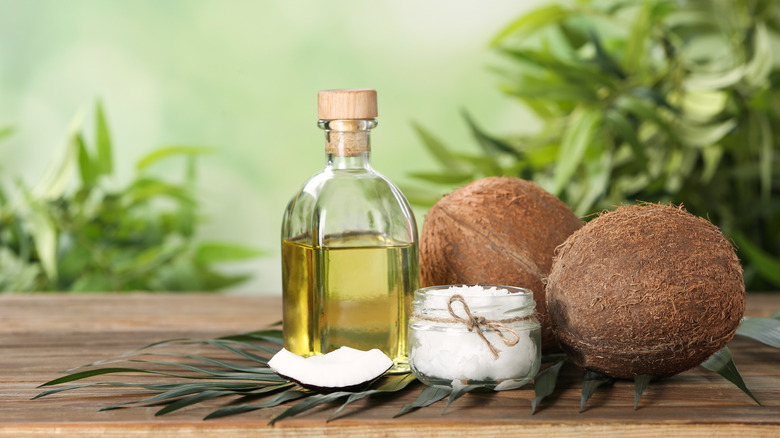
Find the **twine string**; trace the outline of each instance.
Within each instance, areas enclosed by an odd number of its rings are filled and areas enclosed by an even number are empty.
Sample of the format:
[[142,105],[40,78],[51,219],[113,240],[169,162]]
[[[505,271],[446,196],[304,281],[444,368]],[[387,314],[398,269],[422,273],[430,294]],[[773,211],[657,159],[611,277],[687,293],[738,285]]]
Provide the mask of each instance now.
[[[519,341],[519,333],[505,324],[497,321],[491,321],[482,316],[474,316],[466,303],[465,299],[460,294],[454,294],[450,299],[447,304],[450,315],[458,322],[463,323],[470,332],[474,331],[488,346],[493,356],[494,360],[499,358],[499,350],[488,340],[484,334],[484,330],[490,330],[494,331],[502,342],[509,347],[516,345]],[[457,315],[452,308],[452,304],[457,301],[461,303],[466,314],[466,318]],[[506,334],[511,335],[512,339],[508,338]]]

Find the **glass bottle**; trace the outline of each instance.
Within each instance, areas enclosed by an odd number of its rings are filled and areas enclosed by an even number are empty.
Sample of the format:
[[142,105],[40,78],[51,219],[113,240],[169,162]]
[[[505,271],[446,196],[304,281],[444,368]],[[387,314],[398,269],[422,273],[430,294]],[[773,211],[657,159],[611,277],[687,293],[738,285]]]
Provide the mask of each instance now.
[[408,371],[407,328],[413,294],[418,286],[417,229],[411,208],[401,191],[391,182],[372,168],[370,160],[370,130],[376,126],[377,107],[375,90],[325,90],[318,94],[319,127],[325,131],[326,164],[323,170],[311,177],[292,198],[284,214],[282,229],[283,319],[284,347],[290,351],[303,356],[323,354],[343,346],[366,350],[378,348],[394,360],[396,371]]

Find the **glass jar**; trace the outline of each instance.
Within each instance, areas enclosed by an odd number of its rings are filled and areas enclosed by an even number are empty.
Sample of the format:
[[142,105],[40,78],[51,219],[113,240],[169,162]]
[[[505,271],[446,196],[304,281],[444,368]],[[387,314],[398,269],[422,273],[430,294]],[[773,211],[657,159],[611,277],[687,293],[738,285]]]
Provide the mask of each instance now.
[[422,288],[415,292],[409,335],[411,369],[420,381],[431,386],[477,385],[497,390],[515,389],[525,384],[535,376],[539,369],[541,358],[540,323],[536,317],[533,293],[528,289],[506,286],[484,286],[450,285]]

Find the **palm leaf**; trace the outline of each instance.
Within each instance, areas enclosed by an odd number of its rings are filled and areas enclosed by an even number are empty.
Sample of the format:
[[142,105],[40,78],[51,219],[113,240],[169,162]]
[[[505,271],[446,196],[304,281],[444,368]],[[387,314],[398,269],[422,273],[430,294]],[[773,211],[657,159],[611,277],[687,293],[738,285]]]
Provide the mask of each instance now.
[[451,388],[427,386],[421,392],[414,402],[403,406],[399,412],[393,416],[394,418],[398,417],[416,409],[429,406],[432,404],[437,402],[450,395],[452,391]]
[[579,413],[582,413],[588,400],[589,400],[598,388],[605,385],[610,385],[614,383],[615,379],[586,369],[582,382],[581,401]]
[[724,347],[700,365],[704,368],[717,373],[735,385],[753,399],[757,404],[761,404],[748,388],[745,383],[735,364],[731,353],[728,347]]
[[644,391],[652,379],[652,376],[648,375],[635,375],[634,377],[635,387],[634,410],[637,410],[639,401]]
[[557,384],[557,381],[560,370],[567,359],[568,359],[566,355],[555,358],[553,364],[545,368],[540,372],[537,375],[534,380],[534,388],[535,396],[531,404],[533,416],[540,402],[545,398],[553,393]]

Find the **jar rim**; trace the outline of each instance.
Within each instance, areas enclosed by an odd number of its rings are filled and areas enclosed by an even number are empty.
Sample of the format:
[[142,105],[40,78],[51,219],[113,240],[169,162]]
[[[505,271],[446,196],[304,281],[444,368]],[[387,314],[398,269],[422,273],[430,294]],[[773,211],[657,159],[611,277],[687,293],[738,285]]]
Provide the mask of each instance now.
[[503,295],[466,295],[462,298],[467,301],[474,311],[478,312],[483,308],[491,308],[497,305],[506,306],[515,301],[520,300],[517,306],[512,306],[510,310],[518,314],[533,313],[536,306],[532,291],[526,288],[515,286],[480,284],[454,284],[450,285],[443,285],[431,286],[417,289],[414,294],[414,305],[417,310],[420,307],[428,307],[422,303],[429,303],[434,304],[433,307],[429,307],[430,310],[436,309],[443,310],[447,310],[447,295],[433,295],[428,292],[439,290],[446,290],[455,287],[470,287],[477,286],[487,289],[493,288],[506,290],[510,293]]
[[415,291],[424,293],[430,290],[442,290],[454,287],[469,287],[478,286],[484,288],[489,288],[504,289],[510,292],[511,295],[516,296],[520,295],[529,296],[533,296],[533,291],[527,288],[517,286],[513,286],[494,284],[480,284],[477,283],[473,284],[458,284],[436,285],[419,288]]

